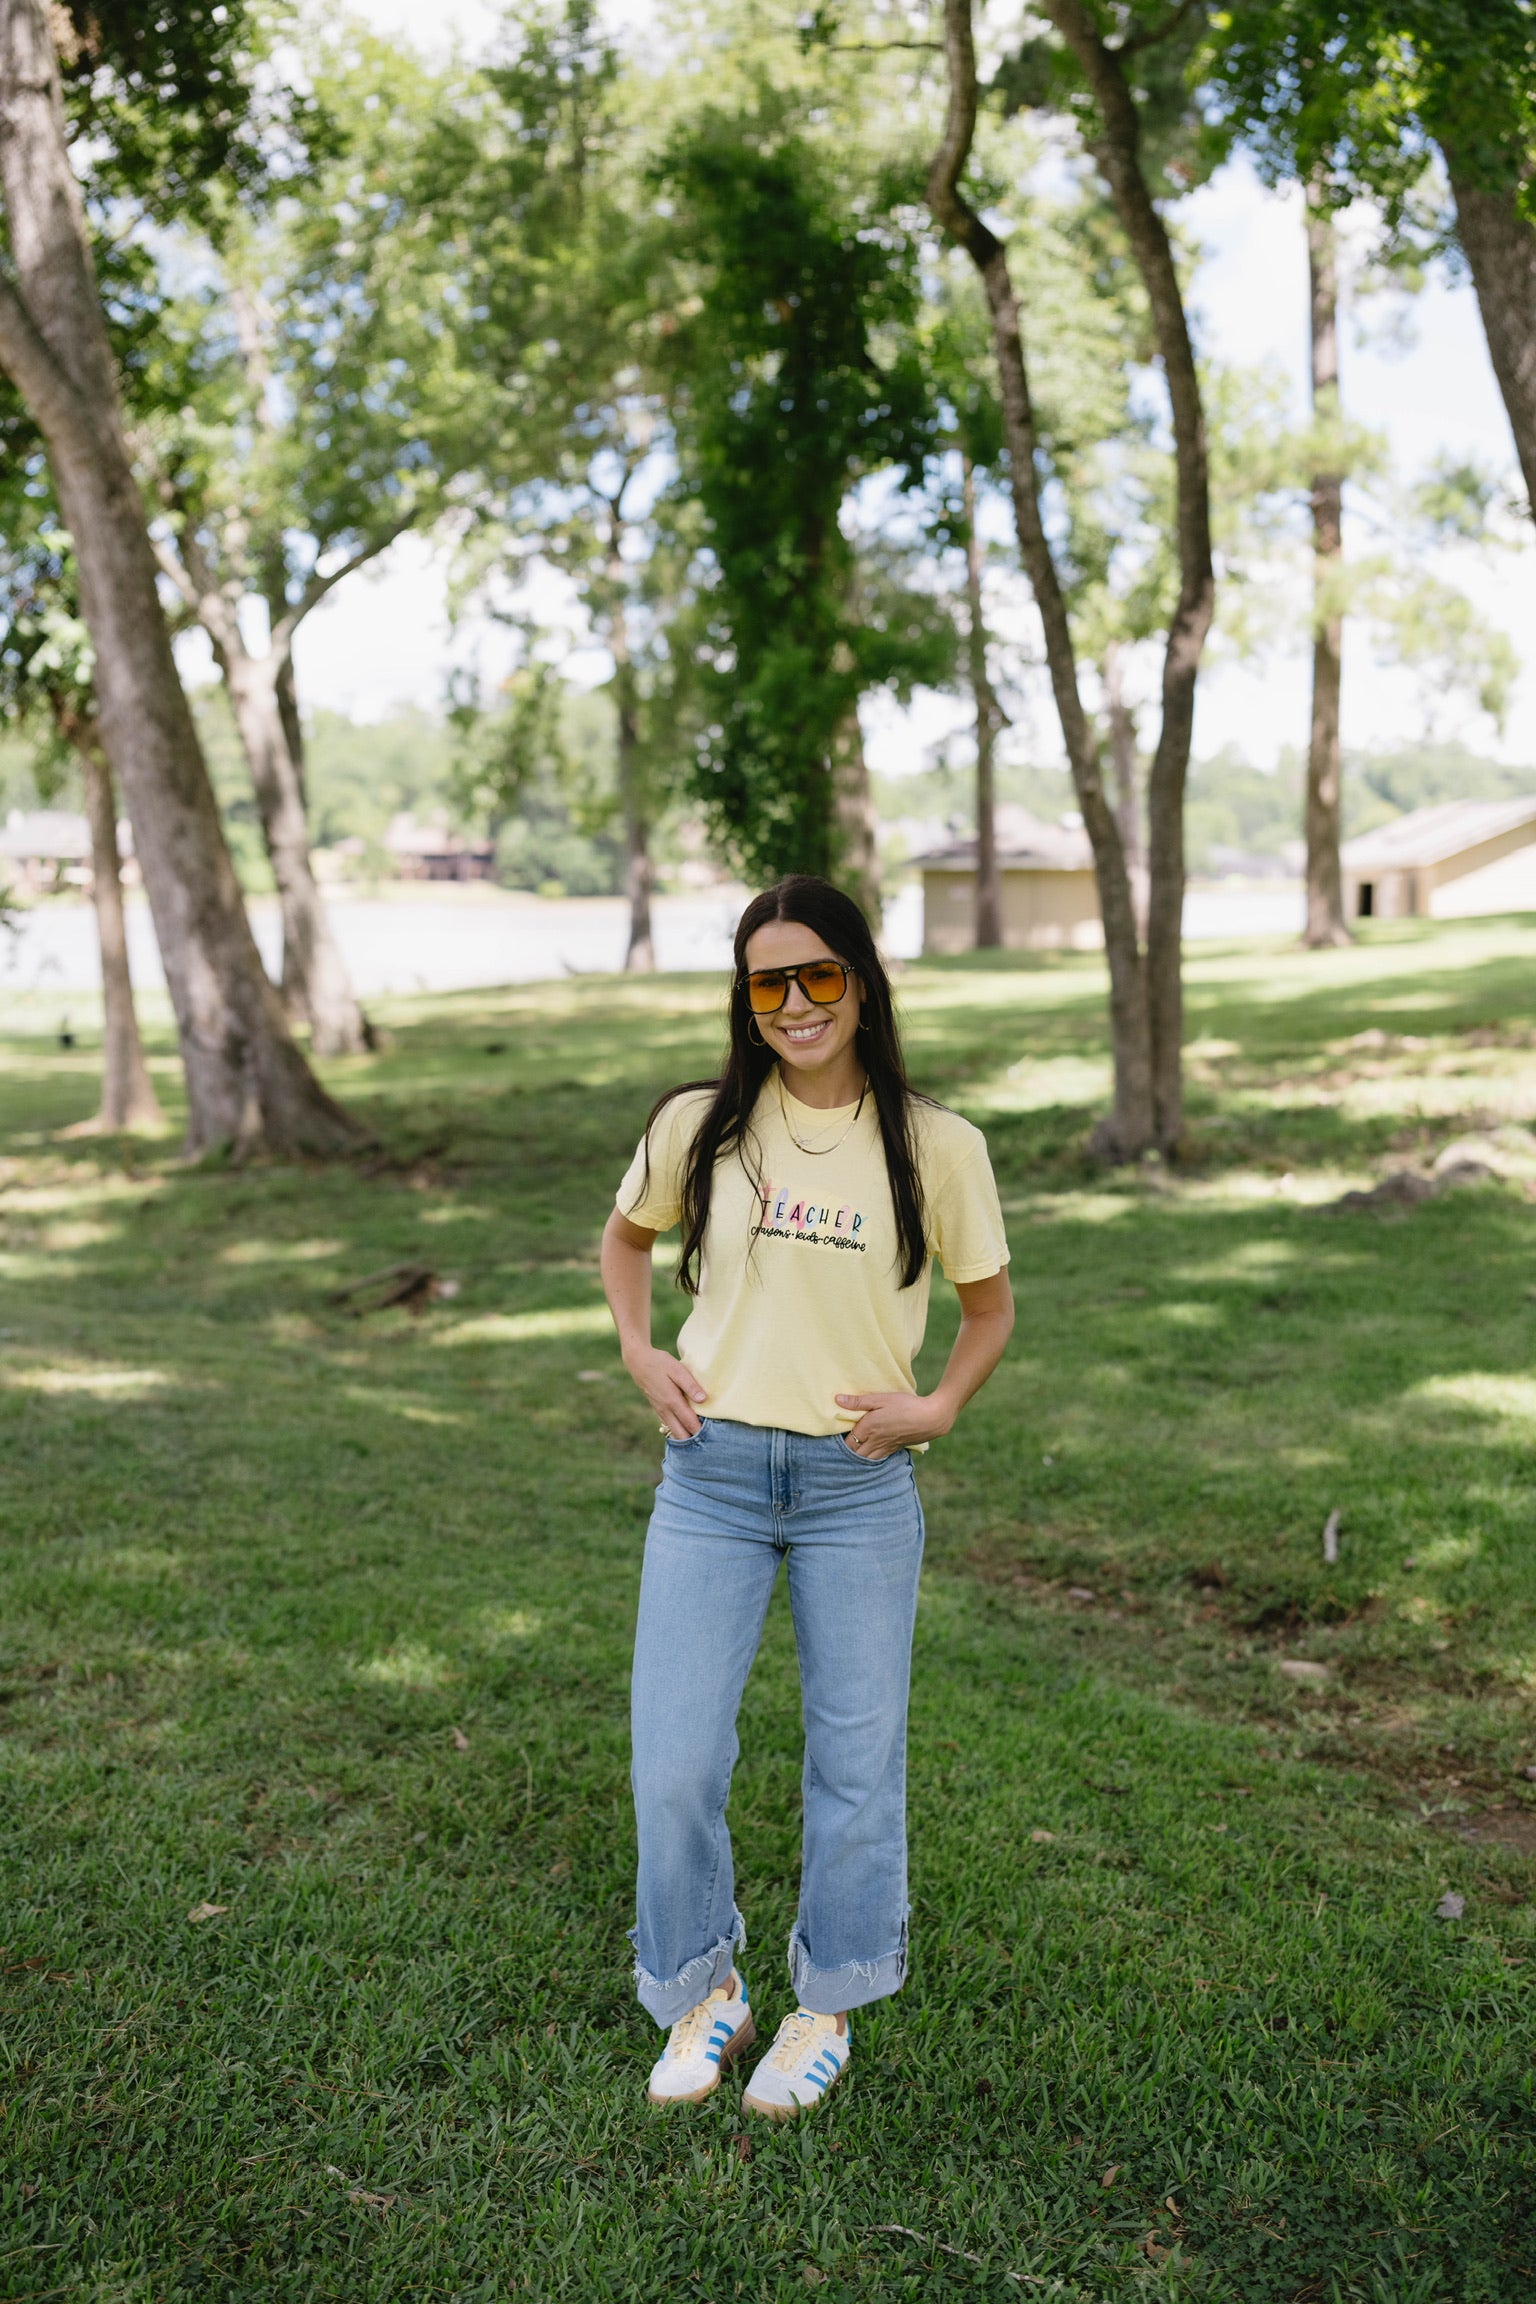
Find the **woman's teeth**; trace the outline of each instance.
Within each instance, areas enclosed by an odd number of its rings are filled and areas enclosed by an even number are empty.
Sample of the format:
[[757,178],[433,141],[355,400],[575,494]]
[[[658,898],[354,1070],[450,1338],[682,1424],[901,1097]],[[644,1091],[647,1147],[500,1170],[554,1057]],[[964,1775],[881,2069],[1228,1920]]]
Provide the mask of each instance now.
[[816,1023],[803,1026],[781,1026],[786,1038],[801,1043],[819,1039],[829,1027],[824,1020]]

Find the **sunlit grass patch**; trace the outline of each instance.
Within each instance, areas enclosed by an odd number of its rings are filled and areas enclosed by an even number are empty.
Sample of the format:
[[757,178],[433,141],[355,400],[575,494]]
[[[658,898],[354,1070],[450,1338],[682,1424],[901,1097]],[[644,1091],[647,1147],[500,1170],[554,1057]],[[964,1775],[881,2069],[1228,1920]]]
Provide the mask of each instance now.
[[358,1663],[352,1668],[353,1676],[362,1683],[385,1688],[413,1690],[431,1690],[445,1686],[458,1676],[450,1660],[439,1652],[419,1643],[403,1643],[382,1654]]
[[83,1395],[104,1400],[130,1402],[144,1399],[168,1387],[181,1385],[186,1379],[161,1369],[87,1368],[49,1367],[0,1372],[0,1382],[13,1389],[53,1396]]
[[343,1389],[345,1399],[355,1404],[411,1423],[432,1427],[453,1427],[465,1425],[471,1419],[461,1410],[442,1407],[399,1389],[373,1385],[347,1384]]
[[1444,1404],[1472,1411],[1499,1426],[1514,1426],[1523,1434],[1536,1435],[1536,1375],[1469,1372],[1428,1378],[1415,1387],[1411,1397],[1432,1405]]
[[221,1252],[221,1262],[240,1268],[277,1264],[301,1264],[328,1260],[345,1253],[347,1244],[340,1239],[320,1238],[291,1241],[245,1238],[230,1243]]
[[612,1323],[605,1303],[591,1306],[558,1308],[519,1314],[485,1314],[454,1322],[452,1326],[439,1330],[433,1340],[439,1345],[499,1344],[524,1343],[562,1337],[613,1336]]

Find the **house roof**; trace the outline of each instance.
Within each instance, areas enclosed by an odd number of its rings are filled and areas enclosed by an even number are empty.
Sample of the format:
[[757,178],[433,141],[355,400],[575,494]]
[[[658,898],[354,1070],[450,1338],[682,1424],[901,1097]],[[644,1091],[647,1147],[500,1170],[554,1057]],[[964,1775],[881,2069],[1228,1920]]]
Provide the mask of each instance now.
[[[997,809],[995,821],[999,866],[1004,870],[1091,871],[1092,853],[1086,832],[1080,827],[1046,824],[1021,807],[1005,804]],[[963,872],[975,870],[977,841],[973,835],[948,841],[910,859],[911,863],[924,870]]]
[[464,837],[442,823],[420,824],[409,812],[393,817],[385,835],[384,846],[388,852],[396,855],[441,856],[476,855],[490,852],[490,842]]
[[1355,873],[1412,868],[1440,863],[1504,834],[1526,828],[1536,841],[1536,796],[1535,792],[1499,800],[1465,800],[1448,802],[1416,810],[1345,843],[1341,851],[1343,864]]
[[20,860],[35,860],[47,862],[84,860],[91,856],[89,822],[84,816],[61,810],[24,811],[12,809],[0,829],[0,853]]

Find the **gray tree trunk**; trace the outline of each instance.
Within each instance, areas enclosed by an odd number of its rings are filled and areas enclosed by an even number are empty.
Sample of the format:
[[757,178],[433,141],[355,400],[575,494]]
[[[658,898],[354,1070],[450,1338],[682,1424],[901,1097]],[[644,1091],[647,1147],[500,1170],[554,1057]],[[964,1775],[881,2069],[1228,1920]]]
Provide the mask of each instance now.
[[194,1155],[222,1144],[330,1154],[353,1146],[363,1133],[320,1087],[292,1040],[277,996],[264,975],[227,850],[197,733],[176,671],[137,483],[133,474],[79,193],[68,158],[57,68],[42,0],[0,0],[0,168],[14,275],[0,283],[0,357],[43,433],[61,510],[74,544],[84,618],[92,639],[102,740],[126,800],[178,1026],[188,1094],[188,1151]]
[[837,882],[861,908],[877,937],[881,929],[883,904],[878,858],[876,814],[856,704],[838,731],[833,750],[832,773]]
[[75,725],[67,730],[81,764],[92,847],[92,895],[100,949],[104,1019],[102,1092],[97,1127],[104,1133],[158,1128],[163,1117],[146,1061],[138,1027],[129,966],[122,895],[113,780],[95,725]]
[[968,619],[968,665],[975,710],[976,773],[975,809],[977,833],[975,888],[975,941],[978,949],[1000,948],[1003,943],[1002,888],[997,848],[995,810],[995,742],[1003,721],[988,669],[983,587],[983,552],[977,531],[975,477],[971,458],[962,452],[963,503],[966,526],[966,576]]
[[1141,166],[1141,119],[1121,51],[1108,43],[1085,0],[1041,0],[1042,10],[1056,26],[1083,71],[1098,113],[1100,132],[1091,144],[1147,294],[1173,418],[1179,594],[1165,644],[1159,736],[1148,778],[1149,864],[1147,918],[1147,978],[1156,1143],[1168,1155],[1176,1154],[1182,1132],[1182,918],[1185,886],[1184,805],[1199,667],[1214,611],[1215,593],[1210,527],[1208,443],[1201,390],[1172,246]]
[[[1306,869],[1306,946],[1319,949],[1347,944],[1351,939],[1344,915],[1341,862],[1342,509],[1343,477],[1335,456],[1325,458],[1312,480],[1313,560],[1313,677],[1305,807]],[[1305,189],[1310,298],[1311,396],[1314,421],[1323,436],[1337,434],[1341,410],[1337,330],[1337,233],[1324,182],[1315,176]]]
[[1124,699],[1124,651],[1122,642],[1113,639],[1106,644],[1101,670],[1105,694],[1110,756],[1115,782],[1115,812],[1126,859],[1139,931],[1145,935],[1148,897],[1146,850],[1138,741],[1134,712]]
[[607,636],[615,667],[614,696],[617,718],[617,765],[625,836],[626,874],[629,920],[625,965],[626,972],[652,972],[655,964],[651,908],[655,876],[650,846],[649,800],[640,744],[639,701],[623,595],[628,576],[621,550],[622,517],[615,499],[610,505],[607,569],[613,600]]
[[279,895],[283,927],[282,987],[291,1013],[309,1021],[315,1053],[326,1057],[355,1054],[367,1046],[367,1027],[313,875],[300,762],[294,753],[283,707],[283,668],[288,656],[257,658],[246,651],[230,604],[220,599],[218,609],[203,617],[214,644],[256,796],[265,841]]
[[944,0],[945,45],[948,70],[948,107],[944,139],[929,171],[927,200],[938,225],[970,255],[987,298],[998,370],[1012,502],[1021,555],[1041,619],[1052,689],[1078,802],[1092,848],[1110,981],[1110,1017],[1114,1075],[1113,1110],[1095,1129],[1092,1141],[1098,1154],[1119,1161],[1138,1157],[1155,1142],[1152,1057],[1147,974],[1141,953],[1124,851],[1102,779],[1098,745],[1080,694],[1074,644],[1063,589],[1041,515],[1035,422],[1016,299],[1003,246],[957,188],[975,136],[977,81],[970,0]]
[[1536,519],[1536,230],[1516,205],[1519,186],[1512,172],[1508,184],[1496,187],[1473,182],[1452,151],[1445,152],[1457,208],[1459,237],[1470,268],[1494,371],[1506,406],[1532,514]]

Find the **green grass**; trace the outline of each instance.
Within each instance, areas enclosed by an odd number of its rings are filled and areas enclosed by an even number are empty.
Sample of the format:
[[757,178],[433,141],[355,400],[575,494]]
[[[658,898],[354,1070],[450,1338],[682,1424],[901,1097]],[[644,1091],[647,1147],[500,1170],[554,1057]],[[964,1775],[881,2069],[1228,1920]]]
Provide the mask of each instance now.
[[[1004,1369],[920,1475],[931,1535],[913,1681],[913,1981],[859,2024],[852,2081],[792,2132],[747,2125],[732,2086],[699,2112],[653,2116],[640,2099],[656,2036],[628,1992],[627,1645],[658,1442],[604,1325],[594,1252],[611,1190],[657,1086],[705,1068],[717,1034],[717,990],[700,979],[545,986],[399,1007],[390,1050],[335,1072],[382,1142],[352,1168],[186,1172],[163,1145],[64,1137],[93,1100],[92,1052],[62,1053],[22,1016],[0,1052],[0,2296],[147,2304],[189,2299],[986,2297],[1449,2300],[1536,2296],[1532,1893],[1536,1748],[1536,1208],[1517,1186],[1461,1191],[1400,1216],[1328,1214],[1337,1192],[1476,1125],[1536,1118],[1535,922],[1385,930],[1347,955],[1204,952],[1190,966],[1191,1162],[1175,1177],[1097,1175],[1080,1153],[1103,1075],[1101,980],[1090,962],[967,961],[912,968],[901,986],[918,1077],[988,1127],[1010,1223],[1020,1320]],[[755,1998],[776,2017],[796,1878],[799,1760],[792,1648],[779,1604],[746,1703],[733,1814]],[[462,1283],[426,1314],[350,1318],[332,1290],[407,1257]],[[940,1363],[954,1315],[940,1287],[928,1363]],[[1319,1533],[1337,1506],[1343,1552],[1325,1567]]]

